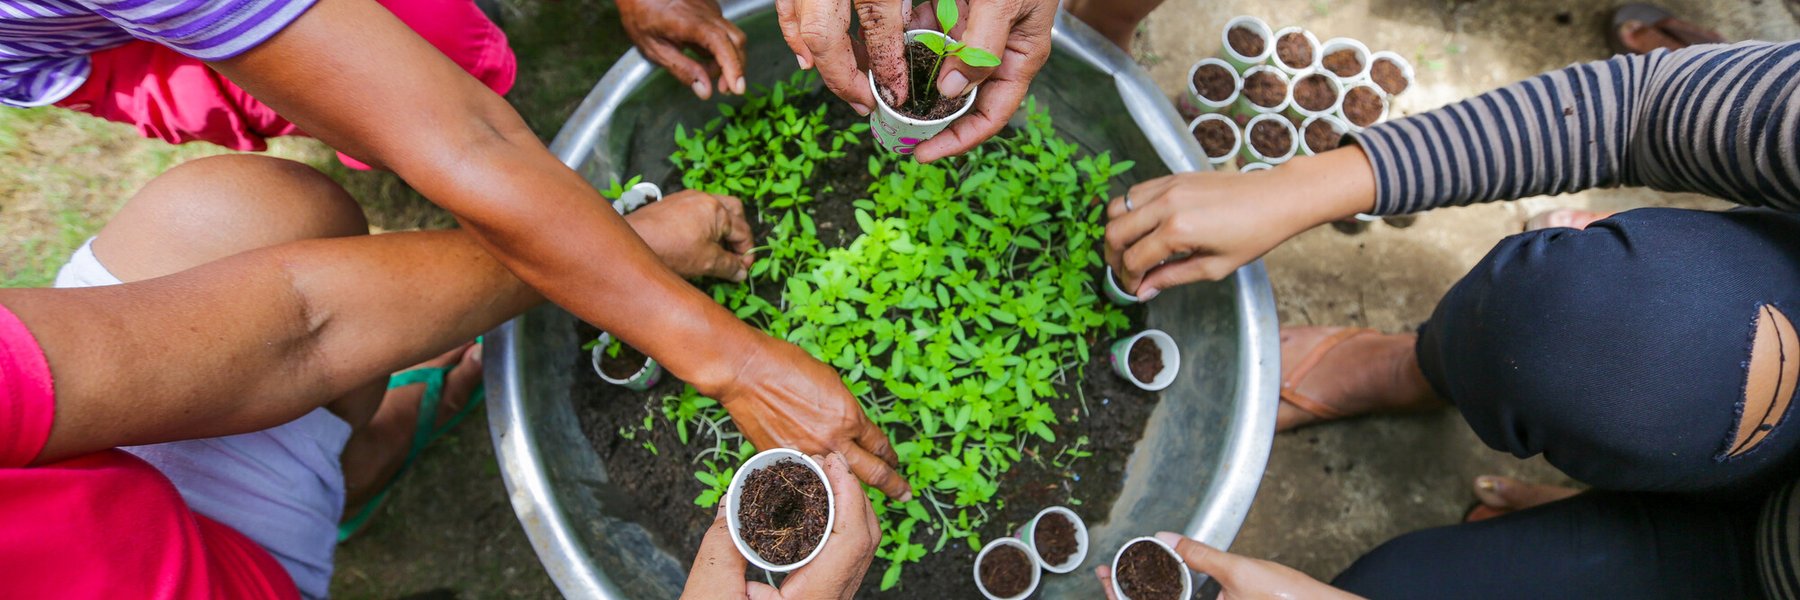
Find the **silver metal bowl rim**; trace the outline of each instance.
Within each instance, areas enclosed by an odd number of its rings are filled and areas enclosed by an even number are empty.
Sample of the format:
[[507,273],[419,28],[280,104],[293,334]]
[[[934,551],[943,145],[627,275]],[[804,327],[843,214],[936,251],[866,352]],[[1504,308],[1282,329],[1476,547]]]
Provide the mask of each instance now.
[[[1239,315],[1239,399],[1250,398],[1236,409],[1219,463],[1224,467],[1202,494],[1201,509],[1185,526],[1182,533],[1223,549],[1233,541],[1253,502],[1268,458],[1274,432],[1279,383],[1278,326],[1273,296],[1266,269],[1259,260],[1241,268],[1234,274],[1234,303]],[[622,600],[626,597],[599,571],[578,538],[580,528],[568,521],[551,487],[536,440],[526,431],[530,416],[522,402],[523,390],[515,323],[509,321],[485,338],[489,430],[512,505],[547,573],[565,597]],[[1175,173],[1209,169],[1200,147],[1185,131],[1184,124],[1150,77],[1132,59],[1087,26],[1059,11],[1052,40],[1058,52],[1068,52],[1113,77],[1123,102],[1168,168]],[[549,150],[574,169],[599,140],[603,126],[636,87],[659,69],[635,49],[626,53],[595,86],[552,142]],[[773,8],[775,0],[725,0],[722,7],[726,17],[734,20]]]

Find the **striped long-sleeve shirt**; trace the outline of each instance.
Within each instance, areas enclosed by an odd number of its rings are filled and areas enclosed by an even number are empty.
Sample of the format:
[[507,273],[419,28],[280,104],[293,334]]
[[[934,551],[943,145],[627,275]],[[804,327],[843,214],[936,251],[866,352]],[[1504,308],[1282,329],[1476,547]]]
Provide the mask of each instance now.
[[0,105],[27,107],[54,104],[80,87],[89,74],[87,55],[139,39],[148,40],[201,60],[221,60],[242,53],[280,31],[310,7],[315,0],[0,0]]
[[1376,214],[1400,214],[1440,207],[1577,191],[1594,187],[1645,186],[1658,190],[1702,193],[1741,204],[1800,211],[1800,43],[1745,42],[1623,56],[1555,71],[1436,110],[1375,126],[1354,137],[1370,157],[1377,180]]

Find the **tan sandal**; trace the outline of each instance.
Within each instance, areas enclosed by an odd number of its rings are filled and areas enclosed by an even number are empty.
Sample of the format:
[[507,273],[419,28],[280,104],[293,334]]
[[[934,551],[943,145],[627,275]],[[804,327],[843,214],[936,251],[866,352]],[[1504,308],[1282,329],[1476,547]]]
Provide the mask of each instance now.
[[1368,328],[1348,328],[1331,335],[1314,347],[1291,373],[1283,373],[1280,394],[1282,400],[1322,420],[1333,420],[1349,416],[1341,411],[1309,397],[1297,390],[1308,374],[1322,362],[1329,352],[1348,340],[1367,334],[1374,334],[1379,332]]

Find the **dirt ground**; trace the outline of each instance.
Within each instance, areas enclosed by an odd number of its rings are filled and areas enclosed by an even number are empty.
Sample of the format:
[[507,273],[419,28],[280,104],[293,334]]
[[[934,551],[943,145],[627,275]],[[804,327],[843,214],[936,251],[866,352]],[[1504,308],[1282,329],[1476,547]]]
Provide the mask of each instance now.
[[[1454,413],[1358,419],[1279,435],[1257,502],[1233,550],[1274,559],[1326,580],[1372,546],[1402,532],[1454,522],[1473,499],[1467,486],[1475,475],[1497,472],[1550,483],[1565,479],[1541,460],[1523,461],[1484,448]],[[1602,36],[1611,3],[1567,0],[1387,0],[1251,2],[1247,0],[1169,0],[1139,33],[1136,53],[1167,92],[1178,92],[1190,62],[1218,50],[1217,27],[1236,14],[1256,14],[1276,26],[1303,25],[1324,37],[1347,36],[1402,53],[1417,65],[1419,86],[1398,101],[1397,114],[1418,113],[1540,72],[1608,55]],[[553,598],[556,590],[540,568],[506,500],[483,420],[478,417],[424,456],[366,535],[341,547],[333,593],[343,598]],[[1283,324],[1364,325],[1393,332],[1411,329],[1426,318],[1440,295],[1493,245],[1533,213],[1554,207],[1625,209],[1644,206],[1719,207],[1724,204],[1695,196],[1601,189],[1560,197],[1435,211],[1405,230],[1381,223],[1355,236],[1325,228],[1305,234],[1267,257]],[[196,146],[174,148],[137,140],[129,129],[43,109],[0,112],[0,241],[0,286],[42,285],[72,248],[96,229],[127,195],[156,173],[180,161],[219,151]],[[612,6],[600,0],[508,0],[503,21],[524,67],[512,101],[546,140],[626,45]],[[389,175],[348,172],[315,142],[282,141],[273,153],[319,166],[363,198],[373,223],[384,229],[448,226],[449,220]],[[1663,4],[1734,39],[1792,39],[1800,36],[1793,0],[1668,0]]]

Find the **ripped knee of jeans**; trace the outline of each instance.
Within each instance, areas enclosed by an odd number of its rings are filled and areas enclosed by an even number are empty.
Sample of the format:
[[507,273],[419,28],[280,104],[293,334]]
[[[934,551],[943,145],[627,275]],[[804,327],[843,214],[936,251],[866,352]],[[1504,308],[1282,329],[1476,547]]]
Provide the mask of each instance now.
[[1746,366],[1746,377],[1743,397],[1737,407],[1737,421],[1725,448],[1718,458],[1723,460],[1742,456],[1758,448],[1785,418],[1800,380],[1800,336],[1789,319],[1772,304],[1762,304],[1757,311],[1755,329]]

